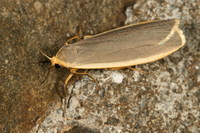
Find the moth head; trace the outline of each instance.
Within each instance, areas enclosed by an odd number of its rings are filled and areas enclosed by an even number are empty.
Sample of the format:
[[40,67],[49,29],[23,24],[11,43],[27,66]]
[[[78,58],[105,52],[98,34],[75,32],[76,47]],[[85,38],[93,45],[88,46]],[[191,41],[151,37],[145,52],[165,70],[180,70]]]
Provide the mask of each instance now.
[[41,51],[40,51],[43,55],[51,61],[53,67],[54,65],[56,68],[60,68],[62,66],[58,64],[58,60],[57,60],[56,56],[50,57]]

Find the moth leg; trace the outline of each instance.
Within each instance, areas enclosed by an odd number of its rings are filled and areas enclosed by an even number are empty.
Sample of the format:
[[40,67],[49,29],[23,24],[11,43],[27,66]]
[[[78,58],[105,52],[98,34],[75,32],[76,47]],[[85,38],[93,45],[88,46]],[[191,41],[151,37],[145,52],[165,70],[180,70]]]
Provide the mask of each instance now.
[[77,27],[77,31],[78,41],[92,37],[94,35],[84,35],[83,33],[83,29],[81,25],[80,25]]
[[147,72],[134,68],[130,67],[126,67],[127,69],[137,71],[144,73],[148,73]]
[[[65,43],[66,47],[68,45],[70,41],[77,39],[78,40],[82,40],[80,36],[78,35],[76,36],[75,36],[67,40]],[[82,37],[84,38],[82,39],[86,39],[92,37],[92,35],[87,35]]]
[[77,36],[75,36],[67,40],[65,44],[67,46],[70,41],[77,39],[79,39],[79,38],[78,34]]
[[72,73],[70,73],[66,79],[64,85],[64,89],[68,84],[69,80],[73,77],[74,74]]
[[[97,85],[99,89],[100,87],[97,81],[96,82],[96,78],[95,80],[91,75],[87,73],[88,70],[85,71],[87,72],[80,73],[75,71],[78,71],[78,69],[70,69],[70,73],[66,79],[65,81],[64,88],[66,87],[69,81],[75,74],[82,75],[88,75],[86,76],[90,77]],[[67,101],[65,99],[65,102],[67,106],[67,108],[69,108],[70,102],[71,96],[72,98],[72,94],[71,92]],[[65,111],[65,106],[64,109]]]
[[66,79],[64,85],[64,89],[68,84],[69,80],[73,77],[74,73],[72,72],[75,72],[79,69],[70,69],[70,73]]
[[86,39],[94,36],[92,35],[87,35],[82,38]]
[[[68,84],[70,79],[74,76],[74,73],[71,72],[75,72],[79,69],[70,69],[70,73],[66,79],[65,81],[63,91],[65,95],[65,87],[66,88]],[[62,112],[65,112],[66,108],[65,107],[65,104],[68,109],[70,103],[69,103],[72,96],[72,91],[69,95],[69,98],[68,99],[64,99],[64,111]],[[64,113],[63,114],[64,117]],[[67,96],[65,96],[65,97],[66,97]]]
[[72,72],[73,74],[82,75],[86,75],[90,78],[95,82],[99,89],[101,89],[101,88],[98,83],[96,79],[91,76],[91,75],[86,72],[88,71],[80,73],[75,71],[76,72]]

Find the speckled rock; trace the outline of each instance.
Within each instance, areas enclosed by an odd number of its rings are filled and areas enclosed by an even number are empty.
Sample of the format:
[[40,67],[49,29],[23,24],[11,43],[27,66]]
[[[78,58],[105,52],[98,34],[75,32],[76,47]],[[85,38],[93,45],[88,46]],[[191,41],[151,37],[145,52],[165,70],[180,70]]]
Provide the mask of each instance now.
[[[189,132],[196,133],[200,132],[200,86],[200,18],[199,14],[200,10],[200,5],[199,0],[173,0],[157,1],[159,0],[137,1],[133,6],[127,7],[126,12],[127,18],[124,24],[134,23],[148,20],[177,18],[181,19],[181,25],[187,40],[186,46],[173,54],[165,58],[158,61],[135,67],[149,73],[141,73],[137,71],[123,70],[109,71],[111,70],[90,70],[89,72],[99,83],[101,89],[99,90],[95,83],[85,76],[81,77],[69,86],[68,92],[72,92],[72,97],[69,103],[69,108],[64,109],[64,106],[58,99],[57,93],[64,97],[60,91],[67,73],[64,69],[56,71],[51,71],[50,75],[44,84],[40,83],[47,71],[44,67],[49,65],[39,65],[30,63],[44,58],[39,54],[38,49],[46,50],[48,54],[53,55],[66,40],[67,32],[70,36],[76,34],[76,26],[81,23],[85,24],[87,28],[84,33],[97,33],[119,25],[116,18],[120,14],[114,12],[114,2],[111,2],[107,8],[102,8],[107,1],[102,1],[97,5],[91,5],[92,1],[85,0],[82,4],[71,1],[64,2],[44,1],[31,2],[26,4],[14,1],[10,3],[6,1],[3,4],[10,9],[1,9],[1,29],[0,40],[2,45],[0,47],[4,52],[0,58],[2,63],[1,70],[3,73],[1,80],[1,91],[0,96],[3,104],[0,108],[0,112],[5,112],[0,122],[4,132],[13,130],[22,131],[22,128],[30,129],[34,122],[35,126],[30,132],[79,132],[83,131],[92,132],[112,133],[127,132]],[[106,11],[110,15],[106,16],[97,13],[97,7],[103,10],[100,12]],[[84,10],[77,11],[77,7]],[[124,14],[120,8],[120,13]],[[53,90],[59,90],[55,93]],[[70,97],[67,95],[66,99]],[[86,15],[83,15],[81,11]],[[17,71],[15,75],[14,71]]]
[[[33,126],[35,126],[37,121],[43,121],[43,116],[49,107],[56,101],[60,101],[60,98],[64,97],[62,90],[64,80],[68,73],[66,69],[61,69],[58,71],[52,69],[47,79],[44,83],[40,83],[44,80],[49,68],[50,64],[38,63],[46,58],[39,52],[41,50],[50,56],[54,55],[57,51],[64,43],[68,39],[76,34],[77,30],[77,26],[81,26],[84,34],[95,34],[122,25],[125,20],[125,15],[123,11],[127,5],[128,5],[134,2],[131,0],[126,1],[120,0],[75,0],[56,1],[54,0],[0,0],[0,48],[1,52],[0,61],[1,62],[0,69],[0,132],[8,133],[9,132],[22,132],[22,133],[30,131]],[[73,98],[73,103],[77,105],[72,107],[78,107],[79,99],[77,101]],[[60,120],[59,123],[63,123]]]
[[[137,66],[138,69],[148,72],[148,74],[135,71],[125,70],[110,71],[108,70],[91,70],[89,73],[93,75],[98,80],[100,85],[102,88],[99,94],[97,87],[89,78],[84,76],[72,86],[71,84],[70,89],[73,89],[73,93],[81,103],[81,106],[72,111],[68,109],[64,112],[65,117],[60,119],[66,123],[71,123],[76,122],[82,126],[97,130],[103,133],[111,132],[115,133],[124,132],[191,132],[196,133],[200,132],[200,118],[199,120],[200,112],[199,98],[200,96],[200,48],[200,18],[199,14],[200,10],[200,5],[199,1],[190,1],[168,0],[164,1],[151,0],[147,1],[139,1],[133,6],[128,7],[126,11],[127,19],[124,24],[128,24],[147,20],[162,19],[167,19],[176,18],[181,19],[181,27],[183,30],[187,40],[186,46],[173,54],[161,60],[147,64]],[[41,124],[43,128],[34,127],[39,131],[42,132],[46,129],[50,131],[57,128],[46,126],[46,120]],[[49,114],[48,116],[55,123],[54,119],[58,117],[57,114]],[[55,105],[60,108],[59,103],[55,103]],[[50,112],[57,109],[55,106]],[[68,120],[63,118],[69,118]]]

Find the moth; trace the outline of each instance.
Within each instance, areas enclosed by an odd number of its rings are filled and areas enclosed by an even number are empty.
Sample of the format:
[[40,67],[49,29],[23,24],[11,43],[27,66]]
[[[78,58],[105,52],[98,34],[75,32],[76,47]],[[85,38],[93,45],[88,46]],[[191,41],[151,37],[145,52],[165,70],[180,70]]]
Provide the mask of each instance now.
[[171,54],[179,49],[185,45],[186,40],[182,30],[179,28],[180,20],[176,19],[170,19],[172,20],[151,21],[134,24],[118,28],[101,33],[93,36],[89,38],[84,39],[73,44],[65,45],[59,50],[55,56],[49,57],[43,53],[51,62],[53,66],[59,67],[60,66],[64,67],[70,70],[70,74],[68,76],[65,81],[65,85],[67,85],[69,81],[74,74],[85,74],[92,78],[88,73],[78,73],[77,70],[82,69],[118,69],[129,68],[132,66],[146,63],[155,61],[165,57]]

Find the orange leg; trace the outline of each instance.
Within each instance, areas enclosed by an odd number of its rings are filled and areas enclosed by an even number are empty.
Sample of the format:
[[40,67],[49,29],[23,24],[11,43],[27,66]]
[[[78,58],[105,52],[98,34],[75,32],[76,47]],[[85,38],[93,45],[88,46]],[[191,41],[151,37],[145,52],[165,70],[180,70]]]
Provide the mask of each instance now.
[[96,79],[94,79],[91,75],[87,73],[88,69],[86,72],[81,72],[83,73],[76,72],[79,70],[77,69],[70,69],[70,73],[66,79],[64,84],[64,88],[67,86],[69,81],[75,74],[80,75],[86,75],[92,79],[96,84],[99,88],[100,88],[100,87]]
[[86,75],[90,78],[95,82],[99,89],[101,89],[101,88],[98,83],[96,79],[91,76],[91,75],[87,73],[88,70],[85,72],[80,73],[75,71],[71,72],[73,74],[82,75]]
[[[67,40],[65,44],[67,46],[68,45],[70,41],[77,39],[77,40],[81,40],[80,37],[81,36],[76,35],[78,36],[75,36]],[[92,35],[87,35],[82,38],[85,39],[92,37]]]
[[64,85],[64,89],[68,84],[69,80],[73,77],[74,73],[75,72],[79,69],[70,69],[70,73],[71,72],[66,79]]
[[[68,76],[65,81],[64,87],[64,91],[66,87],[67,86],[69,81],[73,76],[75,74],[83,75],[87,75],[89,77],[95,82],[99,89],[100,89],[100,87],[97,81],[95,80],[97,79],[95,79],[90,75],[87,73],[88,69],[86,72],[81,73],[75,72],[79,69],[70,69],[70,73],[71,72]],[[65,104],[63,105],[67,105],[67,109],[69,106],[69,102],[72,96],[72,95],[70,92],[68,100],[65,99],[64,102]],[[65,111],[65,106],[64,108],[64,113]]]
[[71,38],[66,41],[65,45],[67,46],[70,41],[77,39],[79,39],[79,36],[75,36]]
[[141,72],[144,73],[148,73],[146,72],[135,68],[129,67],[125,67],[128,69]]
[[85,38],[83,39],[86,39],[94,36],[92,35],[87,35],[83,37]]

